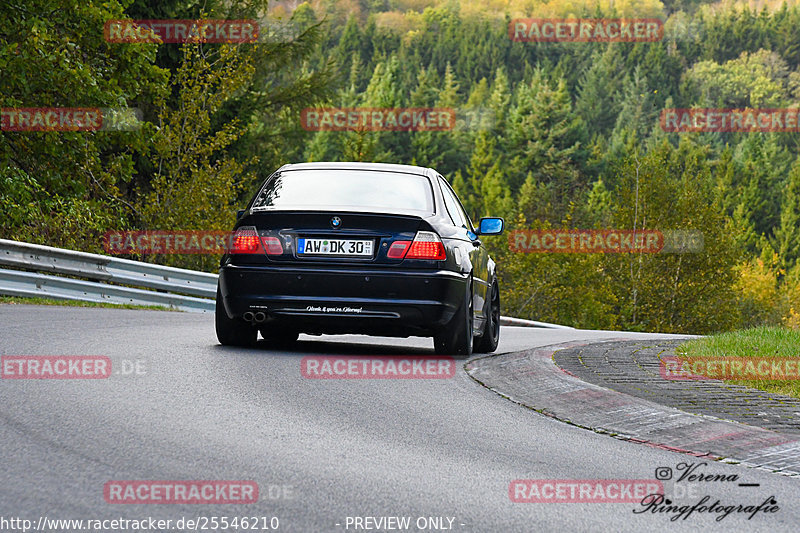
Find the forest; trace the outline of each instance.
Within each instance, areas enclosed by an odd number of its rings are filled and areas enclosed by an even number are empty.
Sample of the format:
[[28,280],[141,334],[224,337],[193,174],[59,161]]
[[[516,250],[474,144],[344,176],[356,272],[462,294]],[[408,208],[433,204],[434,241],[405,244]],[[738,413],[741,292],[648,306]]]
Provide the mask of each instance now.
[[[499,267],[503,314],[584,328],[704,334],[766,324],[800,328],[800,134],[795,131],[670,131],[661,121],[664,110],[693,108],[790,110],[800,106],[800,7],[785,3],[709,3],[690,0],[660,1],[410,0],[217,1],[35,0],[0,5],[0,107],[136,107],[144,117],[140,128],[130,131],[0,131],[0,237],[101,253],[104,233],[119,230],[229,230],[236,214],[267,176],[284,163],[307,161],[372,161],[432,166],[451,182],[474,222],[483,216],[504,216],[508,230],[555,229],[690,230],[703,234],[703,249],[684,253],[519,253],[505,237],[484,239]],[[261,25],[260,42],[232,44],[110,43],[102,35],[106,20],[123,19],[254,19]],[[657,18],[663,21],[663,38],[654,42],[522,42],[509,39],[509,23],[518,18]],[[443,108],[455,110],[456,127],[445,131],[309,131],[300,120],[305,109],[320,108]],[[131,258],[214,272],[219,256],[153,255]]]

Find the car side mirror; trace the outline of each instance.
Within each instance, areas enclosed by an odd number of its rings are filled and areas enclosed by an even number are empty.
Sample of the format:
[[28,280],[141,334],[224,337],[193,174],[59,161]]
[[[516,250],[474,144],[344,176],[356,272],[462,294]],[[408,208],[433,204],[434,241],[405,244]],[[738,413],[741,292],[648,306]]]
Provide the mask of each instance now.
[[240,209],[242,210],[238,210],[236,216],[236,220],[238,221],[247,210],[245,209]]
[[502,233],[504,229],[504,219],[499,217],[486,217],[479,220],[478,233],[480,235],[498,235]]

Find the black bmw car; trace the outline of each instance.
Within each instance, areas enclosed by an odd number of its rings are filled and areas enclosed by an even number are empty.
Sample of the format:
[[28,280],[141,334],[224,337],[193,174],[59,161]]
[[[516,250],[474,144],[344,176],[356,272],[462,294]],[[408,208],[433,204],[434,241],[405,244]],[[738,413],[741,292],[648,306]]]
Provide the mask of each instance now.
[[494,262],[481,242],[480,236],[501,234],[505,224],[502,218],[483,218],[475,229],[448,181],[431,168],[401,165],[366,163],[308,163],[283,166],[268,178],[236,222],[230,251],[221,260],[216,306],[216,334],[222,345],[249,345],[255,342],[259,331],[266,340],[292,342],[300,333],[319,334],[353,333],[400,337],[419,336],[433,337],[436,354],[459,356],[495,351],[499,337],[500,297]]

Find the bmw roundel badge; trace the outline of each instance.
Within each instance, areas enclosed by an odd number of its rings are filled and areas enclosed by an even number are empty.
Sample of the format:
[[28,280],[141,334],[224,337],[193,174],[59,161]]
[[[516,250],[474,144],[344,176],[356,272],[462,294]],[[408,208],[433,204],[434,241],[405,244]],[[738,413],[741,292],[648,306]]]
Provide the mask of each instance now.
[[341,222],[342,224],[341,218],[337,216],[335,216],[330,221],[332,228],[337,229],[341,228]]

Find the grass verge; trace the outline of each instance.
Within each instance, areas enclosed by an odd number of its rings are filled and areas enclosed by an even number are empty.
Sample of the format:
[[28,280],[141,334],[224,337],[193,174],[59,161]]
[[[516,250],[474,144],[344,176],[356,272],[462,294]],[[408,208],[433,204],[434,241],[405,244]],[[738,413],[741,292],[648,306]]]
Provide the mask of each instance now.
[[[677,352],[678,356],[691,362],[697,359],[739,358],[752,360],[754,364],[746,368],[758,370],[758,364],[765,359],[771,368],[773,362],[780,364],[780,368],[788,369],[783,379],[724,379],[725,382],[741,385],[800,398],[800,369],[797,364],[800,359],[800,331],[776,327],[758,327],[750,329],[719,334],[693,340],[679,346]],[[787,365],[785,359],[790,359],[795,363]],[[741,371],[732,375],[743,375]],[[792,366],[795,374],[791,374]]]
[[165,311],[177,311],[179,310],[154,305],[150,306],[127,304],[120,304],[91,302],[76,300],[62,300],[34,297],[29,298],[25,297],[16,297],[0,296],[0,304],[6,304],[15,305],[19,304],[32,305],[45,305],[66,306],[107,308],[138,309]]

